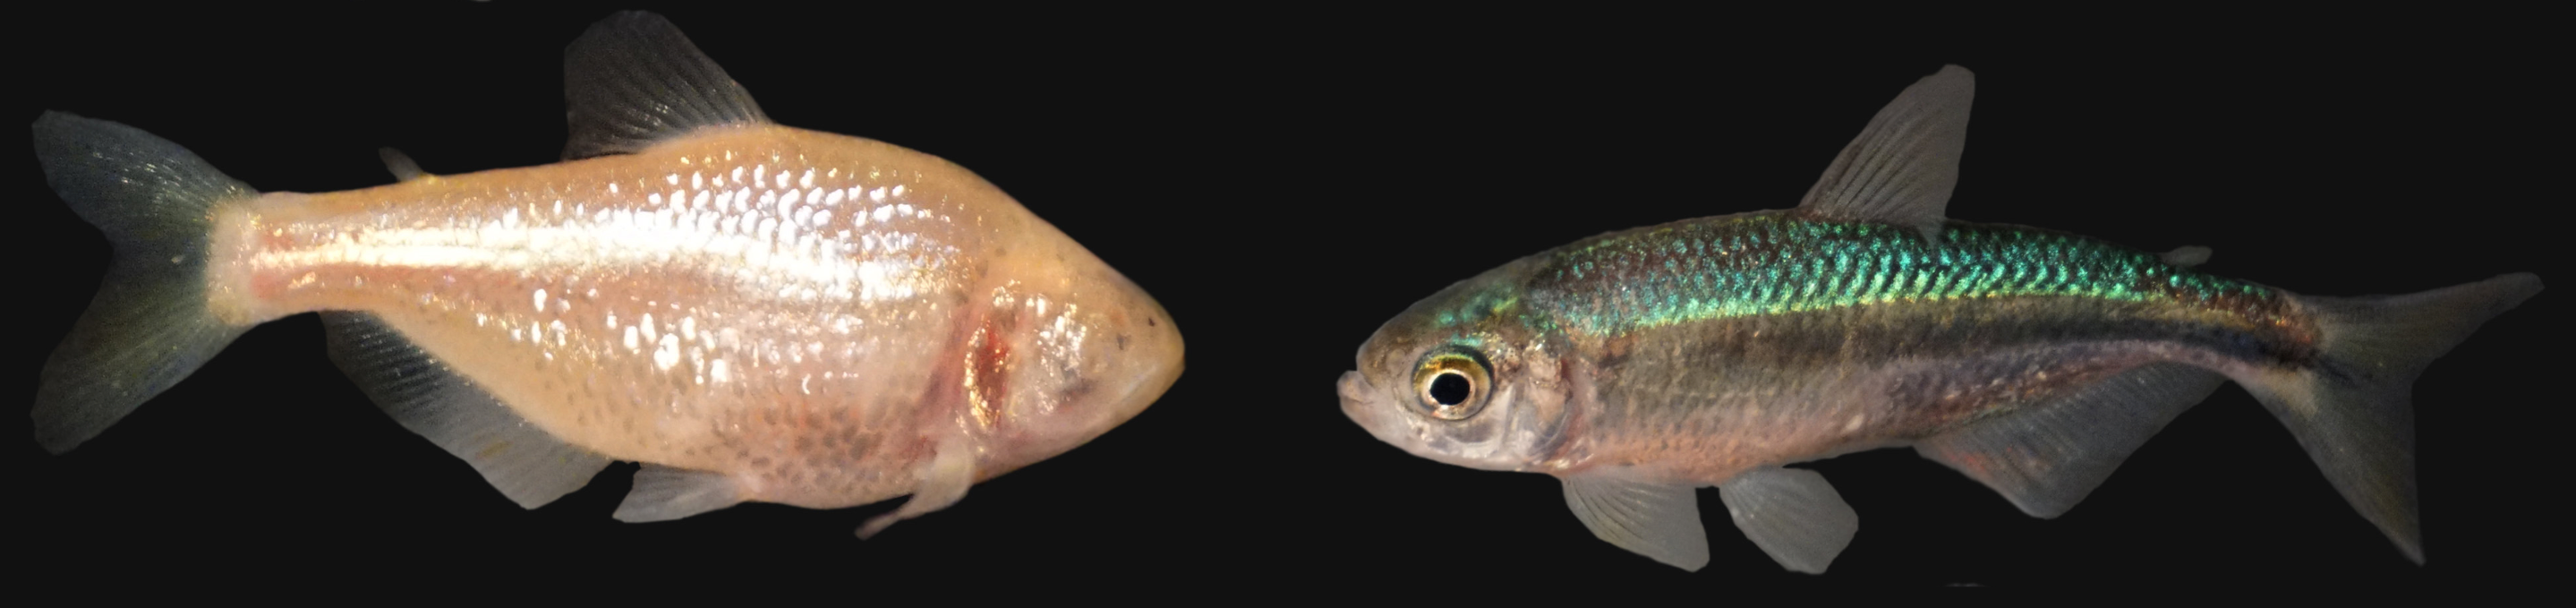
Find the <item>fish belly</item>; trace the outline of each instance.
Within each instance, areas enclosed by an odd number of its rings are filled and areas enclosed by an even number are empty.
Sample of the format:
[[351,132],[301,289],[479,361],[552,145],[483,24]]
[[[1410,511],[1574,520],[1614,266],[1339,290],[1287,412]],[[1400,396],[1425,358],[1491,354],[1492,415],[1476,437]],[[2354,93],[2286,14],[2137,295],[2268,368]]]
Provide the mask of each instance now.
[[315,195],[268,195],[255,210],[223,221],[239,243],[219,279],[248,294],[244,306],[267,318],[307,310],[357,310],[372,314],[558,439],[614,458],[732,474],[759,500],[815,507],[859,505],[912,491],[914,469],[946,434],[970,428],[959,386],[965,339],[987,308],[973,295],[994,289],[991,267],[1013,239],[1062,238],[983,181],[942,160],[867,140],[767,126],[704,133],[638,153],[538,167],[423,179],[374,189]]

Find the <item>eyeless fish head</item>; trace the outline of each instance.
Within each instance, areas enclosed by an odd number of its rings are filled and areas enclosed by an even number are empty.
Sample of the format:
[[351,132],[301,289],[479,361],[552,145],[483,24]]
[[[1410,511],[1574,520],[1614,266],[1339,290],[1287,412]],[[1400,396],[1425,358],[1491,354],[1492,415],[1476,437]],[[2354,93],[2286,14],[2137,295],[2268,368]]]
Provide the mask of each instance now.
[[1081,445],[1142,412],[1175,383],[1183,368],[1183,341],[1170,315],[1146,292],[1102,263],[1091,269],[1057,276],[1073,276],[1050,285],[1024,286],[1006,304],[1016,312],[991,325],[1006,343],[979,348],[991,358],[982,372],[989,386],[969,388],[979,415],[1004,418],[1015,439],[1009,443],[1013,461],[1035,462]]
[[1552,345],[1558,340],[1527,320],[1518,304],[1517,264],[1456,285],[1420,303],[1380,328],[1358,353],[1358,369],[1342,375],[1337,388],[1345,414],[1377,438],[1423,458],[1466,467],[1490,470],[1536,470],[1560,445],[1567,420],[1561,368]]

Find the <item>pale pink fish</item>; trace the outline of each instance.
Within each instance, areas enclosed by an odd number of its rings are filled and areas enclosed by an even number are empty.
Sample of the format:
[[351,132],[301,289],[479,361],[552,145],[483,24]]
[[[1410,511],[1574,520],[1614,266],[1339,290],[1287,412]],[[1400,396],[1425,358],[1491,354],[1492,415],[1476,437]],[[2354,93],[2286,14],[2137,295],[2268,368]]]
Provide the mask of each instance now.
[[572,138],[562,164],[451,176],[425,176],[398,155],[386,155],[401,184],[328,194],[255,193],[174,144],[114,123],[49,112],[34,124],[37,151],[53,188],[118,248],[102,292],[46,365],[34,412],[37,439],[55,453],[74,448],[180,380],[252,325],[306,311],[324,311],[333,359],[399,422],[468,462],[512,500],[532,509],[579,488],[613,459],[646,463],[616,517],[629,521],[670,520],[751,500],[830,509],[913,495],[900,509],[869,521],[860,534],[955,503],[971,484],[1070,450],[1137,414],[1178,379],[1184,347],[1171,320],[1153,299],[1081,246],[963,167],[891,144],[770,124],[743,89],[658,15],[625,12],[597,24],[566,51]]

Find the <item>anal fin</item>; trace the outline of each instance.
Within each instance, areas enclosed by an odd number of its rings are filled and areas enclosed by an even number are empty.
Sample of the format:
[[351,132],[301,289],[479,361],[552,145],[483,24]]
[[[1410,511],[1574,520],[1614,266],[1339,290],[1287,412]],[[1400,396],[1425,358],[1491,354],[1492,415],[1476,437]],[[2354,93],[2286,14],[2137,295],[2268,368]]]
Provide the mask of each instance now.
[[632,523],[674,520],[730,507],[743,501],[743,494],[738,483],[731,477],[723,474],[645,463],[635,475],[632,488],[613,515],[616,520]]
[[564,442],[531,424],[508,407],[368,313],[323,312],[331,358],[368,397],[403,426],[471,465],[495,488],[524,508],[537,508],[584,486],[611,461],[607,458]]
[[1706,530],[1700,521],[1694,486],[1665,484],[1635,479],[1624,469],[1589,471],[1562,478],[1569,508],[1597,538],[1632,552],[1686,570],[1697,571],[1710,561]]
[[1754,543],[1784,568],[1802,573],[1821,574],[1855,537],[1858,525],[1856,513],[1818,472],[1803,469],[1765,468],[1745,472],[1719,486],[1721,498],[1736,526]]
[[1920,454],[1961,472],[1999,492],[2028,515],[2051,519],[2069,510],[2103,482],[2121,462],[2180,413],[2205,399],[2226,378],[2212,371],[2181,364],[2160,362],[2137,367],[2062,396],[1922,440],[1915,445]]

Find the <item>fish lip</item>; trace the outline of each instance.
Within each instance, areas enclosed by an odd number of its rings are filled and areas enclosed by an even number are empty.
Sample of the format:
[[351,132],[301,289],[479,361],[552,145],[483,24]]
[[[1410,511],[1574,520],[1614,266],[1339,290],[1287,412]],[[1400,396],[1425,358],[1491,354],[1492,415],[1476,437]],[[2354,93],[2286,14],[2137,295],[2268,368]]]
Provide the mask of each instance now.
[[[1391,411],[1390,404],[1382,403],[1383,395],[1360,371],[1345,372],[1337,386],[1345,415],[1371,436],[1384,443],[1420,457],[1442,460],[1444,456],[1426,449],[1419,429],[1413,426],[1399,413]],[[1377,395],[1381,399],[1370,399]]]
[[1353,370],[1345,372],[1337,382],[1337,390],[1344,413],[1355,421],[1366,425],[1366,421],[1362,419],[1360,409],[1368,382],[1359,371]]
[[1374,392],[1374,387],[1360,371],[1346,371],[1337,383],[1337,389],[1344,414],[1355,423],[1372,434],[1384,439],[1388,439],[1381,429],[1381,417],[1378,412],[1370,411],[1368,395]]

